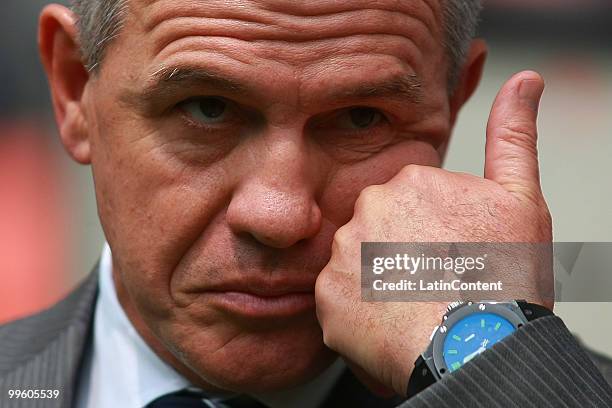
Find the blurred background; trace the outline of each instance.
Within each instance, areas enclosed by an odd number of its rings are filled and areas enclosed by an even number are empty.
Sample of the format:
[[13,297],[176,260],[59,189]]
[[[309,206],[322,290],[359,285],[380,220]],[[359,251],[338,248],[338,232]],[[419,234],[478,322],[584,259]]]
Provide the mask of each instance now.
[[[480,32],[490,45],[490,55],[481,87],[461,115],[448,156],[445,168],[482,175],[485,127],[492,101],[503,82],[515,72],[533,68],[545,76],[547,85],[540,116],[540,145],[543,188],[553,215],[556,241],[612,242],[612,0],[487,0]],[[35,312],[50,305],[64,295],[93,268],[105,241],[98,222],[90,170],[70,162],[60,145],[52,114],[46,82],[38,59],[36,45],[37,15],[47,0],[2,0],[0,22],[3,29],[0,39],[0,323]],[[612,303],[572,303],[558,303],[556,310],[570,328],[590,347],[612,356]],[[589,277],[599,289],[612,292],[612,265],[609,272]]]

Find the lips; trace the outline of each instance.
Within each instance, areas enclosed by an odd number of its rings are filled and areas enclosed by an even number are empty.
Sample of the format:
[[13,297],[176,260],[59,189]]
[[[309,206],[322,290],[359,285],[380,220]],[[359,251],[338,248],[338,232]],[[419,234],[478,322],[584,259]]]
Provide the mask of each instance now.
[[290,317],[314,311],[315,304],[314,293],[315,281],[311,279],[298,280],[279,280],[275,281],[246,278],[238,281],[221,283],[216,285],[211,285],[198,291],[200,295],[200,300],[224,312],[254,319]]

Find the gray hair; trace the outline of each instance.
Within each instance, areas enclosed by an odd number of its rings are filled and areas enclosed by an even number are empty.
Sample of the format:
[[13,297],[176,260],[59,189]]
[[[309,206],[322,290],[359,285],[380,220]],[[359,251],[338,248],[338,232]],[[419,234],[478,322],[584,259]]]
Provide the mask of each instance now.
[[[88,70],[93,71],[101,64],[106,47],[121,31],[127,9],[127,0],[72,0],[72,8],[78,18],[79,41],[84,62]],[[480,12],[482,8],[481,0],[442,0],[446,3],[444,9],[444,17],[446,36],[444,43],[450,63],[448,77],[449,89],[453,91],[459,79],[461,68],[467,55],[471,41],[475,37]]]
[[72,9],[77,17],[77,25],[79,36],[79,43],[83,62],[89,71],[95,71],[102,62],[106,48],[110,42],[118,36],[123,26],[127,9],[127,0],[72,0]]

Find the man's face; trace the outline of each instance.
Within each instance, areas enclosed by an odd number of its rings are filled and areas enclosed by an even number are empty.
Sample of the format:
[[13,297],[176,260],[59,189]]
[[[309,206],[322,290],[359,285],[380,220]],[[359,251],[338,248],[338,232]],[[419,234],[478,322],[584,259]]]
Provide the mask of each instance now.
[[107,51],[101,70],[86,88],[86,115],[99,210],[104,230],[113,251],[115,279],[125,308],[132,311],[171,354],[207,383],[226,389],[262,391],[293,386],[314,376],[335,357],[324,346],[315,313],[314,286],[318,274],[329,259],[334,231],[351,219],[355,200],[365,186],[384,183],[409,163],[440,166],[440,154],[451,130],[440,5],[434,0],[394,1],[321,0],[304,2],[274,0],[246,1],[131,0],[124,29]]

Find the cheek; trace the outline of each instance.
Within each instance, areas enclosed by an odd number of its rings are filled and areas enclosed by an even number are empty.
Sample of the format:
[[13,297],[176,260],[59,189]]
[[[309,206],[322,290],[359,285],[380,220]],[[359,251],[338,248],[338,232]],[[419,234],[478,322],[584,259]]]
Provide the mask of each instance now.
[[415,164],[436,167],[441,167],[441,159],[439,153],[431,144],[419,141],[408,141],[393,146],[366,160],[341,166],[337,168],[321,200],[323,216],[338,227],[347,223],[353,216],[354,205],[361,191],[367,186],[384,184],[390,180],[404,167],[410,164]]
[[[114,263],[127,290],[137,303],[162,311],[172,307],[169,291],[169,285],[174,269],[184,255],[196,241],[225,204],[231,188],[228,184],[223,169],[212,166],[205,168],[189,167],[158,146],[154,136],[145,135],[123,143],[114,134],[124,135],[129,126],[121,125],[121,133],[113,133],[112,127],[102,134],[108,135],[107,145],[96,145],[92,162],[100,219],[108,241],[113,251]],[[152,297],[159,301],[150,302]]]

